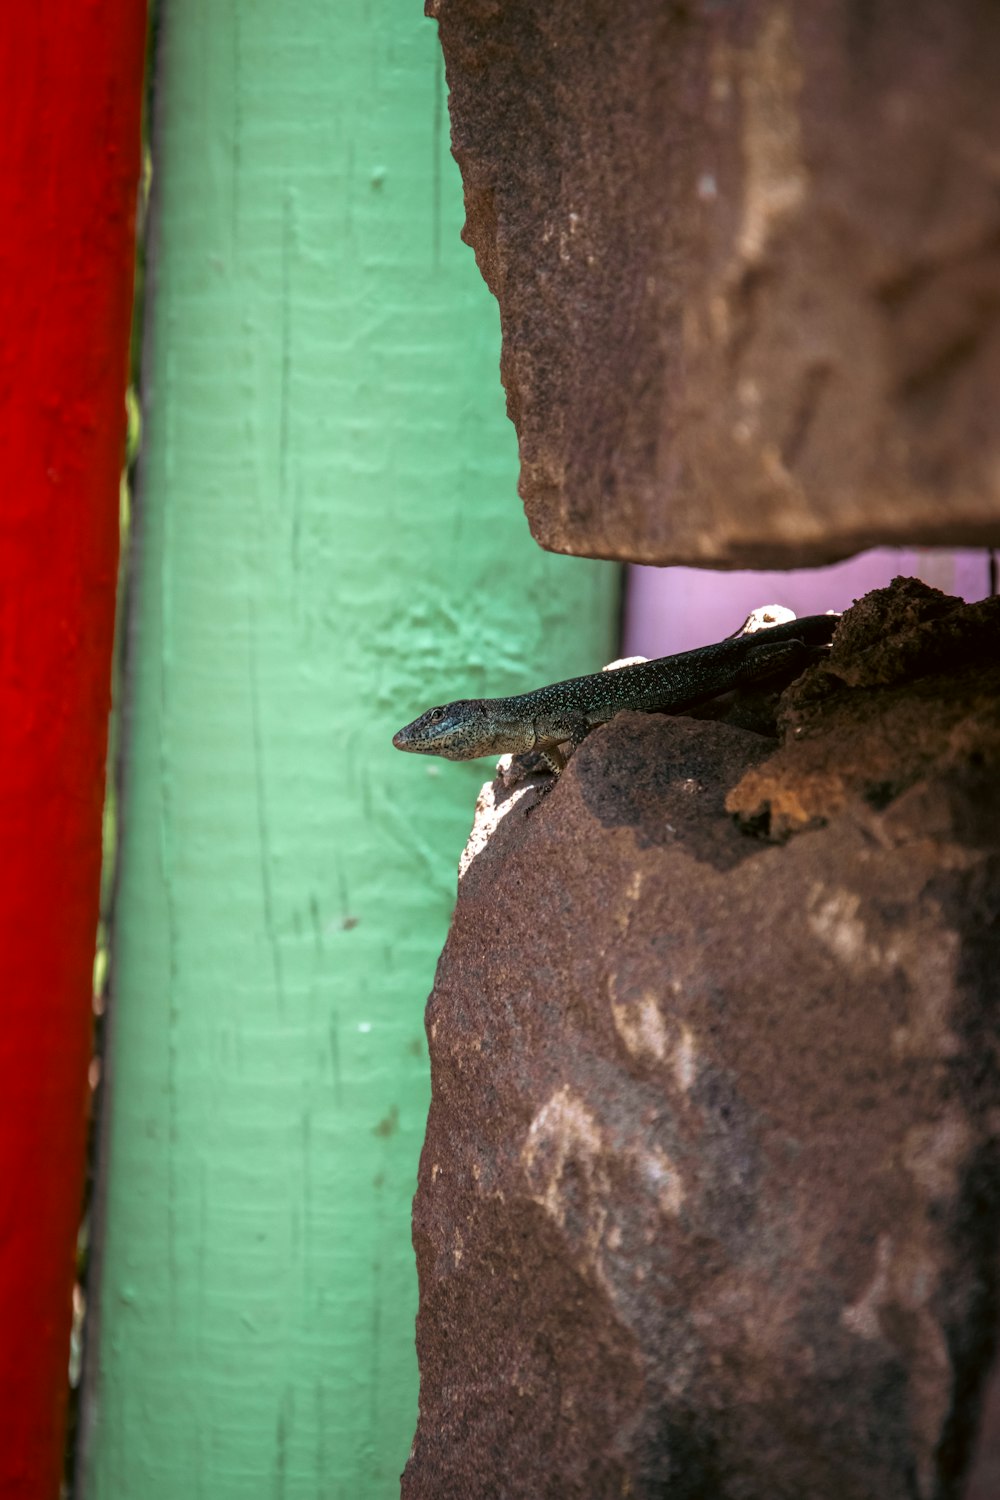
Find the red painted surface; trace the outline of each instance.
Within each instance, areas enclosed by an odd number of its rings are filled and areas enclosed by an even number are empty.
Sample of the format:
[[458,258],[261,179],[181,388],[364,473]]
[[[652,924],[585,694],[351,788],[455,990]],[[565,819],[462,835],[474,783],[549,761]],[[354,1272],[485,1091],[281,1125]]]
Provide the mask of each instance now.
[[4,6],[0,72],[0,851],[0,1497],[4,1500],[55,1500],[62,1458],[74,1252],[83,1181],[92,968],[99,893],[100,845],[117,556],[118,488],[125,428],[124,403],[133,276],[134,205],[139,165],[145,18],[142,0],[36,0]]

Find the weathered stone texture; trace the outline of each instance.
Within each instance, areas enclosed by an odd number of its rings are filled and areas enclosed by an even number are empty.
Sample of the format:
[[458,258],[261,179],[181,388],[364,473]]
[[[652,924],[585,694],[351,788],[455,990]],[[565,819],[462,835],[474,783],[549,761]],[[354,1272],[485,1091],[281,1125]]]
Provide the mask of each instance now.
[[[623,715],[587,739],[550,795],[529,813],[534,790],[486,789],[492,833],[468,864],[427,1014],[434,1090],[413,1218],[419,1273],[420,1422],[402,1488],[404,1500],[612,1500],[844,1500],[937,1500],[958,1495],[997,1322],[998,1161],[997,981],[1000,966],[1000,713],[969,684],[970,662],[999,656],[1000,605],[966,607],[911,582],[869,597],[846,619],[829,664],[814,668],[783,701],[786,744],[718,719]],[[916,721],[895,694],[903,675],[921,703]],[[803,818],[786,816],[801,777]]]
[[662,563],[777,566],[822,562],[876,543],[998,544],[1000,530],[1000,8],[986,0],[823,0],[804,6],[768,0],[427,0],[439,22],[449,84],[453,147],[465,181],[468,241],[501,308],[502,375],[521,446],[521,492],[535,537],[552,550]]

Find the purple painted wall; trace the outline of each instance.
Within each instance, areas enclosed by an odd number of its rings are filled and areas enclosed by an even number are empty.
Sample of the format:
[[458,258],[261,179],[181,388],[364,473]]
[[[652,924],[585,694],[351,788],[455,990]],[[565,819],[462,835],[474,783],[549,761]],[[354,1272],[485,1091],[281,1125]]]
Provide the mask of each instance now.
[[846,609],[854,600],[873,589],[887,585],[895,575],[916,576],[935,587],[973,602],[991,593],[989,550],[919,549],[876,549],[824,568],[779,572],[740,571],[728,572],[681,567],[665,568],[634,566],[629,569],[623,632],[623,653],[653,657],[689,649],[721,638],[737,629],[749,612],[761,604],[779,603],[801,615]]

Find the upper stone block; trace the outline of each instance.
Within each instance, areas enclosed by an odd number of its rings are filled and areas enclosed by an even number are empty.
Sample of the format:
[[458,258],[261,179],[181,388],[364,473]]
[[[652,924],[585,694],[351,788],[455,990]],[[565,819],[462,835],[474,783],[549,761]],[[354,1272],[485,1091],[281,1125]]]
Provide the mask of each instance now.
[[744,566],[815,565],[875,544],[1000,545],[1000,9],[984,0],[824,0],[806,7],[765,0],[429,0],[440,27],[450,89],[453,148],[465,180],[466,237],[500,306],[503,334],[501,373],[520,443],[522,496],[535,538],[551,550],[648,562]]

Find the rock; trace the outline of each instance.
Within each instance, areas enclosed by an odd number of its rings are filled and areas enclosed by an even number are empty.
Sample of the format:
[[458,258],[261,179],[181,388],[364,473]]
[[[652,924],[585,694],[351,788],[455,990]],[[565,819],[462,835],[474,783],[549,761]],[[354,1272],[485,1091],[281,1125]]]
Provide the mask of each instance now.
[[[899,583],[846,615],[829,667],[815,670],[782,699],[786,744],[720,720],[625,714],[588,738],[540,806],[529,789],[491,789],[427,1012],[433,1095],[413,1217],[419,1276],[420,1420],[402,1486],[403,1500],[611,1500],[826,1500],[936,1500],[961,1494],[982,1383],[990,1369],[997,1313],[997,975],[1000,971],[1000,813],[997,697],[987,707],[988,731],[971,737],[950,693],[971,704],[969,685],[945,671],[940,635],[994,653],[996,614]],[[811,826],[742,824],[725,810],[737,786],[795,785],[800,741],[823,750],[838,793],[822,806],[803,789]],[[882,749],[875,796],[858,769],[857,733],[878,720]],[[920,707],[920,738],[892,660],[919,670],[915,631],[935,669],[908,684]]]
[[941,772],[947,785],[963,788],[947,817],[959,817],[964,806],[978,827],[985,804],[994,801],[992,767],[1000,761],[1000,596],[967,605],[913,579],[897,579],[890,588],[873,591],[843,617],[827,659],[804,674],[783,699],[781,716],[784,744],[765,764],[750,771],[728,795],[726,808],[775,838],[821,822],[859,796],[884,806],[918,781]]
[[780,0],[545,0],[429,0],[445,52],[453,148],[465,183],[466,237],[501,308],[502,374],[521,450],[521,492],[534,536],[552,550],[648,562],[777,567],[825,562],[876,543],[1000,544],[1000,12],[979,0],[887,0],[876,6],[841,0],[801,8]]

